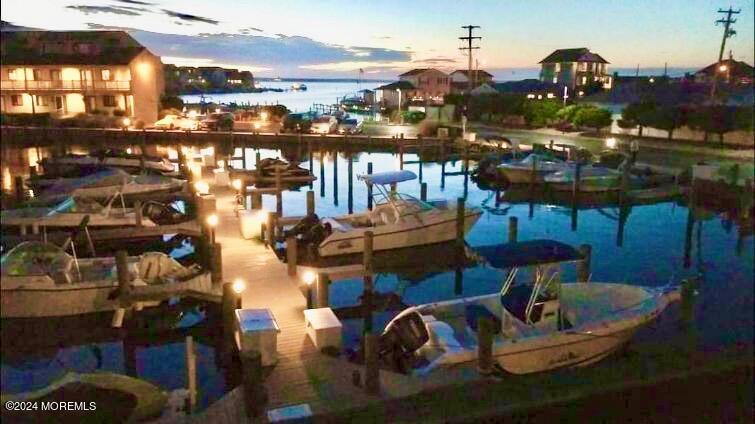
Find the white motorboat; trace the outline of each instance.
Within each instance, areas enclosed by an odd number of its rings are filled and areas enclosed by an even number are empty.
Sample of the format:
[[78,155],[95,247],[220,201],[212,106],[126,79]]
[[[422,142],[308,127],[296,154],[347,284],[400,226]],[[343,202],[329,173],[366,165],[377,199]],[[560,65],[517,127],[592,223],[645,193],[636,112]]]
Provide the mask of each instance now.
[[93,174],[77,178],[66,178],[54,183],[35,197],[36,202],[49,202],[63,199],[71,195],[75,195],[81,198],[87,197],[92,198],[107,198],[117,193],[124,195],[159,193],[177,191],[184,187],[186,181],[160,175],[131,175],[121,169],[107,168]]
[[[621,183],[622,173],[609,168],[589,165],[580,168],[579,191],[588,192],[601,192],[616,191],[621,188]],[[567,169],[552,173],[544,177],[544,181],[550,189],[557,191],[568,191],[572,190],[576,176],[576,167]]]
[[536,153],[532,153],[523,159],[519,160],[515,160],[500,164],[497,168],[499,175],[506,179],[511,184],[527,184],[532,182],[532,174],[534,169],[535,175],[534,183],[538,184],[542,184],[546,175],[571,168],[573,164],[551,156]]
[[[4,227],[14,227],[31,226],[55,228],[66,228],[77,227],[85,217],[89,216],[88,227],[124,227],[136,225],[136,214],[134,208],[125,208],[121,193],[116,193],[103,205],[90,198],[75,196],[70,196],[52,206],[44,207],[23,207],[16,209],[4,210],[0,211],[0,224]],[[153,226],[157,225],[147,216],[142,216],[141,225],[146,226]],[[120,206],[116,204],[116,198],[121,198]]]
[[101,167],[113,167],[129,169],[148,169],[163,173],[175,172],[176,167],[168,158],[153,156],[131,154],[124,150],[108,148],[92,152],[88,155],[70,154],[45,158],[40,162],[46,174],[55,175],[68,175],[72,173],[77,173],[82,169],[95,169]]
[[[33,241],[22,243],[12,249],[0,259],[2,278],[0,282],[0,318],[33,318],[75,315],[114,310],[122,306],[117,295],[118,284],[115,257],[80,259],[66,253],[59,247],[49,243]],[[159,252],[150,252],[128,259],[131,281],[131,295],[138,296],[172,293],[176,295],[188,290],[208,292],[212,289],[210,274],[195,266],[185,267],[166,254]]]
[[[583,260],[578,251],[570,246],[548,239],[502,245],[493,252],[498,265],[510,271],[500,293],[427,304],[406,309],[389,322],[381,338],[381,350],[394,353],[394,358],[403,358],[399,363],[405,363],[407,358],[419,359],[419,366],[411,371],[417,374],[425,374],[440,367],[478,361],[478,321],[484,317],[493,323],[492,359],[505,371],[516,374],[539,372],[563,367],[582,366],[596,362],[616,351],[631,339],[636,331],[654,321],[672,301],[679,299],[679,291],[668,287],[654,288],[623,284],[587,282],[560,284],[558,276],[558,263]],[[520,267],[534,267],[532,284],[514,284]]]
[[[402,171],[378,173],[357,176],[376,190],[374,207],[371,211],[318,220],[315,216],[314,222],[303,222],[312,217],[305,218],[301,224],[294,227],[293,234],[301,235],[304,242],[313,243],[321,257],[361,253],[364,249],[364,233],[370,230],[373,234],[373,251],[386,250],[445,242],[456,238],[456,228],[457,212],[455,205],[449,205],[445,200],[425,202],[406,194],[396,193],[389,187],[400,182],[416,179],[416,175],[407,169]],[[468,232],[483,213],[477,208],[465,208],[464,217],[464,233]]]

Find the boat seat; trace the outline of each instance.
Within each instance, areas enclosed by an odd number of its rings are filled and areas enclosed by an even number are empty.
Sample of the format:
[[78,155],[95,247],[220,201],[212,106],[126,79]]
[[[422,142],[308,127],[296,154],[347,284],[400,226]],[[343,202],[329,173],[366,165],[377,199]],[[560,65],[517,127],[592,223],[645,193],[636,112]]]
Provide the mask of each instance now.
[[346,232],[351,230],[354,228],[350,224],[342,222],[332,218],[322,218],[323,225],[325,223],[329,223],[333,231]]
[[462,349],[463,345],[458,341],[454,334],[455,332],[453,328],[448,324],[442,321],[436,321],[425,322],[425,324],[429,334],[429,339],[427,343],[428,347],[439,347],[447,350],[452,349]]

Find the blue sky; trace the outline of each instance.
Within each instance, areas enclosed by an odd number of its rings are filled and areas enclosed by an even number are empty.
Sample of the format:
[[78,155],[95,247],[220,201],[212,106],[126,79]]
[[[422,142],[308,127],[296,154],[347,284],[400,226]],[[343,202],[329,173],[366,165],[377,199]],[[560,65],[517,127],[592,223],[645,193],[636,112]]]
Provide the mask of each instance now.
[[[47,29],[128,28],[135,37],[167,62],[183,64],[219,64],[249,69],[262,76],[356,76],[356,69],[363,68],[367,77],[390,78],[409,68],[431,66],[446,69],[466,67],[466,59],[458,49],[462,24],[480,25],[481,49],[476,52],[481,67],[498,74],[505,69],[538,67],[537,62],[556,48],[587,47],[605,57],[614,68],[655,67],[700,67],[716,60],[723,28],[714,25],[717,8],[727,8],[730,3],[706,0],[607,0],[599,1],[557,0],[479,1],[421,0],[342,1],[332,0],[231,1],[93,0],[2,0],[2,20],[21,26]],[[726,43],[736,59],[754,63],[753,0],[734,0],[731,5],[742,10],[735,25],[738,34]]]

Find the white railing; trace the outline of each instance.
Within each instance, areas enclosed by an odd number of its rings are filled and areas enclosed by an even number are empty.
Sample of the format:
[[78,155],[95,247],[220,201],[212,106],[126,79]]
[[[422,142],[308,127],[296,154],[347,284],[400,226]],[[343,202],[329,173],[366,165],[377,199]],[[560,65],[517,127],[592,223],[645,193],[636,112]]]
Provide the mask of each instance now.
[[5,90],[83,90],[130,91],[131,87],[130,81],[98,81],[76,80],[2,80],[0,83],[0,89]]

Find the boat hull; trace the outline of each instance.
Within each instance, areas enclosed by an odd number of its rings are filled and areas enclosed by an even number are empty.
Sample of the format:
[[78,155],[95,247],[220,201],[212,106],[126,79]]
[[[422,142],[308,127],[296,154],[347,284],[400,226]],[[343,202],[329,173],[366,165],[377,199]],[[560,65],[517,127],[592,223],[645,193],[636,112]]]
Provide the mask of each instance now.
[[[499,176],[503,177],[511,184],[528,184],[533,182],[531,169],[520,167],[507,167],[499,166],[497,169]],[[545,176],[555,172],[555,170],[545,169],[537,169],[535,172],[534,184],[543,184]]]
[[[346,232],[333,234],[322,242],[318,248],[319,255],[323,257],[345,255],[364,252],[364,232],[373,231],[373,251],[389,250],[407,247],[440,243],[450,241],[456,238],[456,211],[447,211],[430,217],[426,216],[421,217],[413,216],[412,219],[397,225],[387,225],[361,228]],[[468,232],[481,216],[481,211],[473,209],[465,212],[464,233]]]

